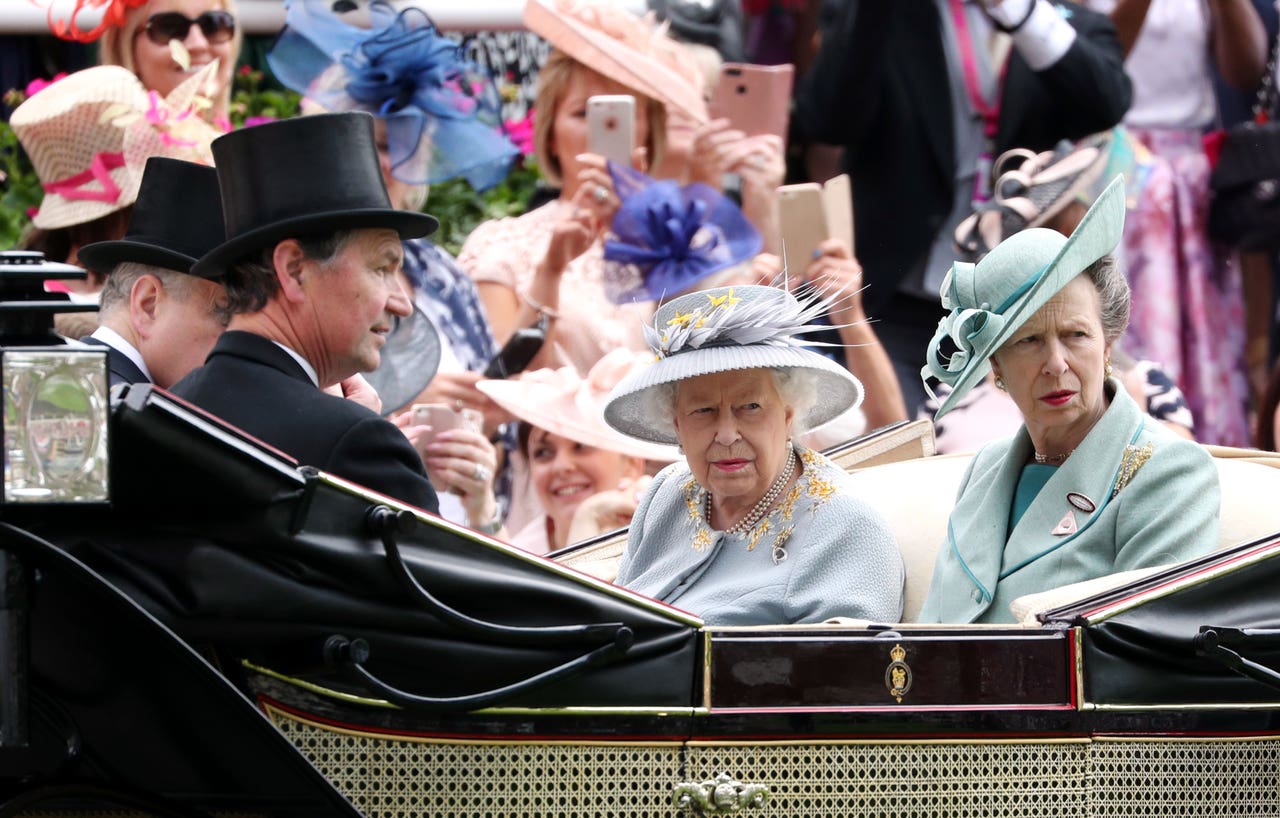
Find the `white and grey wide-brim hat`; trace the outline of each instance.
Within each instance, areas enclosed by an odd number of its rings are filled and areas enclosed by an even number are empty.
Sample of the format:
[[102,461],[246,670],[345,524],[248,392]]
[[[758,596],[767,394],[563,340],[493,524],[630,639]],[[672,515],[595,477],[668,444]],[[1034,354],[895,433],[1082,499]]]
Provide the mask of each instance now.
[[660,386],[719,372],[755,369],[805,369],[816,375],[818,400],[794,421],[802,430],[820,426],[862,402],[863,385],[842,365],[805,347],[804,334],[827,327],[812,325],[811,320],[826,311],[827,303],[816,294],[800,300],[785,290],[768,286],[751,285],[706,290],[681,296],[657,309],[652,327],[644,326],[645,337],[656,356],[650,363],[636,368],[613,389],[604,411],[604,420],[615,430],[642,440],[669,445],[678,443],[673,424],[668,417],[658,417],[649,393]]

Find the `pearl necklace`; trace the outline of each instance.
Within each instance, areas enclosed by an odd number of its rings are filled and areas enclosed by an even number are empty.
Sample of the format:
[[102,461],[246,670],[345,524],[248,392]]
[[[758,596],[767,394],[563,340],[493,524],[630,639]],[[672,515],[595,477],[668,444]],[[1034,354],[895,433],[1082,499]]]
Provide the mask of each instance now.
[[1057,465],[1065,461],[1076,450],[1073,448],[1064,454],[1054,455],[1044,455],[1038,452],[1034,452],[1034,459],[1037,464],[1053,465]]
[[[789,446],[788,458],[782,471],[774,482],[746,516],[733,526],[725,530],[725,535],[734,535],[744,533],[754,528],[769,511],[783,490],[790,481],[795,469],[797,458],[794,446]],[[708,490],[705,502],[705,516],[709,526],[711,522],[712,510],[712,495]]]

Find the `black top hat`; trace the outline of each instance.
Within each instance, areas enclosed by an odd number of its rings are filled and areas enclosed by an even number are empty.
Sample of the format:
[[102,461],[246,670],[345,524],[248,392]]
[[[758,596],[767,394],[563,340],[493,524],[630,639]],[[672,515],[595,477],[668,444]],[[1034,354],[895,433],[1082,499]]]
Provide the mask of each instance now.
[[121,262],[134,262],[189,273],[196,260],[225,240],[218,180],[214,168],[170,158],[152,157],[147,160],[126,234],[123,239],[93,243],[82,248],[78,253],[79,262],[105,275]]
[[434,216],[392,208],[385,188],[376,149],[373,116],[363,112],[345,112],[282,120],[234,131],[213,141],[212,146],[221,192],[227,240],[200,258],[190,272],[205,278],[220,279],[230,265],[251,254],[284,239],[349,229],[384,228],[396,230],[402,239],[426,236],[439,225]]

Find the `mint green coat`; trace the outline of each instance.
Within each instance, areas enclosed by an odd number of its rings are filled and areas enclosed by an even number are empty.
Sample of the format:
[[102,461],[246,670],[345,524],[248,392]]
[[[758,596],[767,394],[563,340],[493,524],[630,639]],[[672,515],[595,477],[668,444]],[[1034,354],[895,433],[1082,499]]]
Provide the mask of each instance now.
[[962,481],[920,617],[920,622],[963,623],[1001,623],[1014,621],[1008,605],[1020,596],[1121,571],[1184,561],[1215,549],[1218,541],[1219,488],[1216,467],[1203,447],[1178,437],[1142,412],[1115,378],[1105,385],[1113,400],[1103,416],[1035,498],[1011,533],[1008,529],[1012,502],[1022,469],[1034,452],[1025,425],[1012,439],[989,444],[977,453]]

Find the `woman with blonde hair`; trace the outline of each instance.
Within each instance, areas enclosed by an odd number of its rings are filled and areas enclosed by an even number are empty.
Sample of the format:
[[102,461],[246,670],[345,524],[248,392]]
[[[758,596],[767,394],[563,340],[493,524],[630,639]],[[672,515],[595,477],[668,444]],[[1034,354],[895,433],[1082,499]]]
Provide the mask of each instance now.
[[586,99],[601,94],[628,94],[636,97],[636,162],[656,165],[664,150],[667,110],[675,106],[704,121],[706,108],[698,92],[668,61],[667,52],[657,46],[666,36],[644,21],[611,4],[530,0],[524,13],[527,27],[550,41],[554,49],[539,74],[534,137],[538,167],[549,183],[562,186],[557,200],[519,217],[486,222],[473,230],[457,261],[475,280],[498,343],[502,343],[518,329],[545,318],[551,323],[545,351],[561,350],[562,360],[549,360],[543,351],[540,364],[570,364],[582,374],[611,349],[624,347],[639,351],[644,348],[639,327],[652,311],[651,303],[610,304],[603,289],[603,237],[620,203],[603,158],[587,153]]
[[237,22],[237,10],[234,0],[107,0],[100,23],[89,29],[84,29],[76,18],[83,9],[103,7],[101,0],[77,0],[65,18],[55,13],[62,7],[51,0],[37,0],[49,9],[50,30],[61,38],[85,43],[99,40],[100,64],[121,66],[134,73],[146,88],[164,97],[215,59],[220,65],[201,92],[212,102],[213,117],[225,120],[229,112],[232,74],[244,36]]

